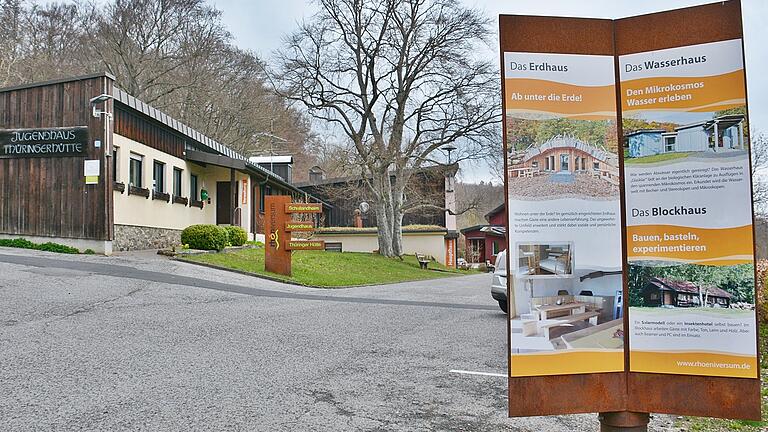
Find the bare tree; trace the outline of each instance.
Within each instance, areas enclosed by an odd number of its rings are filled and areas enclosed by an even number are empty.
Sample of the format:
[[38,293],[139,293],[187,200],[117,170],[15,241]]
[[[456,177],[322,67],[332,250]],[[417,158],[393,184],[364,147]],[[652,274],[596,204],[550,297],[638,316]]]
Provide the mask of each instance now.
[[752,132],[751,141],[752,163],[753,179],[753,193],[754,207],[756,211],[761,214],[765,214],[768,206],[768,136],[765,132],[757,133]]
[[474,59],[478,44],[484,43],[489,35],[489,21],[478,11],[465,8],[456,0],[318,0],[319,12],[287,39],[274,77],[284,96],[302,102],[312,116],[336,125],[353,147],[358,173],[371,193],[378,226],[379,252],[386,256],[402,256],[402,222],[404,214],[405,190],[412,172],[431,162],[434,151],[448,144],[461,144],[461,157],[474,157],[486,146],[493,135],[491,131],[500,120],[498,105],[498,76],[492,62]]

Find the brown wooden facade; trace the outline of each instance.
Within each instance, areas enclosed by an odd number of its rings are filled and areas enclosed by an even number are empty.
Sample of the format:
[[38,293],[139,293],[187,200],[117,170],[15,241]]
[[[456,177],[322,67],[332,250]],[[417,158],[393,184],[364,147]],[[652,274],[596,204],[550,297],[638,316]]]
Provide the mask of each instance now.
[[[104,150],[111,136],[110,123],[104,121],[105,117],[93,118],[88,100],[103,93],[112,94],[113,78],[105,74],[97,74],[78,78],[4,89],[0,89],[0,129],[42,128],[87,126],[88,130],[88,143],[86,156],[22,158],[0,158],[0,233],[21,236],[40,236],[108,241],[113,237],[112,192],[111,183],[102,181],[94,185],[86,185],[84,179],[84,162],[89,159],[101,161],[101,177],[111,179],[111,164],[105,162]],[[100,107],[110,112],[113,102],[108,101]],[[94,144],[98,139],[102,144],[99,149]]]

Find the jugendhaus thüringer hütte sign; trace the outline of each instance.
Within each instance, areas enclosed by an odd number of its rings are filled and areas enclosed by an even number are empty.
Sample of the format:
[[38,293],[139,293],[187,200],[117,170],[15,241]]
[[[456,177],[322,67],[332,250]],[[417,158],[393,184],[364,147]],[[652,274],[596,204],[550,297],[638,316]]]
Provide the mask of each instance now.
[[86,154],[88,139],[88,127],[66,127],[63,128],[0,130],[0,157],[5,158],[52,157],[82,156]]

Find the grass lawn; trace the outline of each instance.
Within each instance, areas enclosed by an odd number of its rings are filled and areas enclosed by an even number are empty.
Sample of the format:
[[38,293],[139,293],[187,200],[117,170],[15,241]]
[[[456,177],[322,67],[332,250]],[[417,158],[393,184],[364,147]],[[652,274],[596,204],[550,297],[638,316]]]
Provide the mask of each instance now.
[[228,252],[186,256],[184,260],[211,264],[246,272],[265,275],[274,278],[307,285],[328,287],[377,284],[432,279],[471,273],[466,271],[448,269],[435,261],[429,264],[429,269],[438,269],[443,271],[421,270],[414,256],[404,256],[402,260],[395,258],[388,258],[375,254],[347,252],[297,251],[292,254],[292,278],[264,271],[264,247],[258,247]]
[[660,162],[683,158],[687,157],[691,153],[666,153],[662,154],[637,158],[625,158],[624,160],[625,164],[640,164]]

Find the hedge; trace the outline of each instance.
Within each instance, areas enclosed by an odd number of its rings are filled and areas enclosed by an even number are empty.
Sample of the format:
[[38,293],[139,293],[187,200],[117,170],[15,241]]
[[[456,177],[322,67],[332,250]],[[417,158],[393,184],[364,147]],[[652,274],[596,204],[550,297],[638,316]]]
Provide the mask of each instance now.
[[214,225],[193,225],[186,228],[182,231],[181,238],[182,244],[187,245],[192,249],[205,250],[222,250],[228,245],[228,234],[225,228]]
[[236,226],[228,226],[224,228],[227,230],[229,242],[232,246],[240,246],[244,245],[247,241],[247,232],[243,228]]

